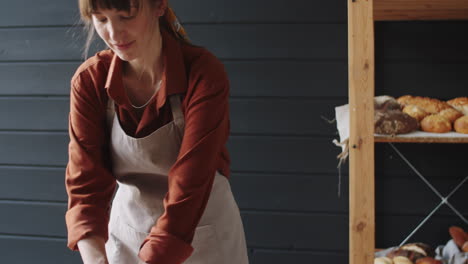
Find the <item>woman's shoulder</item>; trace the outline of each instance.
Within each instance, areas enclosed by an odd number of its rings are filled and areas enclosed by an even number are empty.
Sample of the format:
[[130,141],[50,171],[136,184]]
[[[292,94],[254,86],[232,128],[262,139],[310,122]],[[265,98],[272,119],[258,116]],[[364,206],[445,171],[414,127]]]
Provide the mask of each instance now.
[[213,53],[207,49],[203,47],[195,46],[185,46],[184,49],[184,55],[186,67],[188,75],[189,81],[204,80],[212,82],[227,81],[227,75],[224,64]]
[[109,49],[100,51],[93,56],[85,60],[76,70],[74,74],[71,79],[71,83],[75,86],[86,85],[92,84],[96,86],[100,86],[100,84],[104,84],[108,73],[109,67],[113,57],[114,53]]

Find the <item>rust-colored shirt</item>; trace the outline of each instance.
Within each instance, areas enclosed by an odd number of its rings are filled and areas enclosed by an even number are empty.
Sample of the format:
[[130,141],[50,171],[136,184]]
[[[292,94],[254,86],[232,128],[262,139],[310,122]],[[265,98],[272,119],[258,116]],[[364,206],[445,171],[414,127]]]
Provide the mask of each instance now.
[[87,60],[78,68],[71,81],[69,125],[69,161],[67,165],[65,184],[69,199],[66,220],[68,232],[68,248],[77,251],[78,241],[92,234],[108,239],[108,225],[111,200],[116,187],[116,180],[112,174],[112,170],[109,150],[110,132],[106,122],[106,108],[109,96],[116,102],[116,113],[124,130],[129,136],[143,137],[173,120],[168,95],[183,94],[182,109],[185,120],[185,130],[179,154],[175,163],[170,169],[168,177],[169,190],[164,201],[165,213],[158,219],[140,248],[139,257],[147,263],[170,264],[182,263],[194,251],[190,245],[197,225],[205,208],[216,169],[229,178],[230,158],[225,144],[228,138],[230,125],[228,104],[229,84],[224,67],[218,59],[204,48],[191,46],[180,42],[164,30],[161,30],[163,41],[162,55],[164,60],[163,82],[159,90],[146,107],[141,110],[132,107],[124,89],[122,78],[122,67],[123,61],[110,50],[104,50]]

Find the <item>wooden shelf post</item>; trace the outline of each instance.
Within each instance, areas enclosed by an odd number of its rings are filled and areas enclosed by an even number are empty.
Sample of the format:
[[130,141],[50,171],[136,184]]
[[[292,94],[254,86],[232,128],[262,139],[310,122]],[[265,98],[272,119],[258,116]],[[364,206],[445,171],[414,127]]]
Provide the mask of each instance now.
[[374,162],[374,84],[374,73],[375,69],[374,56],[374,33],[373,0],[348,0],[348,37],[349,77],[349,104],[350,108],[349,169],[349,264],[372,264],[374,260],[375,239]]

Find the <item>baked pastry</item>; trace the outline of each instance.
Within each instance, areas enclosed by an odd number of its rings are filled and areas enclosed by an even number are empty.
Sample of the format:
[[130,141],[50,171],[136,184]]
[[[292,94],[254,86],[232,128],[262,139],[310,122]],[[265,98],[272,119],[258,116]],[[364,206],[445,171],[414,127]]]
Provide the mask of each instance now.
[[393,262],[390,258],[384,257],[378,257],[380,258],[375,258],[374,260],[374,264],[393,264]]
[[416,264],[443,264],[443,262],[439,260],[437,260],[431,257],[426,257],[424,258],[418,259],[416,262]]
[[426,256],[418,252],[402,249],[401,247],[396,249],[395,249],[387,253],[386,257],[393,259],[394,262],[395,260],[395,258],[398,257],[404,257],[412,261],[415,261],[420,258],[426,257]]
[[400,110],[401,108],[400,104],[397,101],[394,97],[384,95],[382,96],[378,96],[374,97],[374,109],[379,111],[396,110]]
[[452,126],[450,122],[444,117],[440,115],[433,114],[426,117],[421,121],[420,126],[421,124],[421,129],[426,132],[439,133],[444,133],[448,132],[452,130]]
[[403,109],[402,111],[407,114],[414,118],[419,122],[425,117],[430,114],[421,108],[415,105],[406,105]]
[[447,102],[449,105],[461,112],[465,115],[468,115],[468,97],[459,97],[448,101]]
[[412,243],[406,244],[400,247],[401,249],[411,251],[417,252],[426,257],[435,257],[435,252],[433,248],[427,244],[418,242],[419,243]]
[[440,115],[444,117],[452,123],[463,115],[461,112],[453,108],[447,108],[438,113],[438,115]]
[[375,111],[374,119],[375,123],[375,133],[380,134],[393,135],[400,134],[409,133],[418,129],[419,125],[416,119],[413,118],[407,114],[399,110],[390,110],[388,111]]
[[438,113],[443,110],[451,107],[448,103],[441,101],[437,99],[426,97],[422,97],[418,96],[414,97],[409,95],[405,95],[405,96],[400,97],[396,100],[403,106],[410,105],[415,105],[421,108],[425,111],[431,114],[435,114]]
[[413,262],[409,259],[405,257],[401,256],[396,256],[398,257],[393,258],[393,263],[396,264],[413,264]]
[[468,114],[457,119],[454,123],[454,130],[459,133],[468,134]]

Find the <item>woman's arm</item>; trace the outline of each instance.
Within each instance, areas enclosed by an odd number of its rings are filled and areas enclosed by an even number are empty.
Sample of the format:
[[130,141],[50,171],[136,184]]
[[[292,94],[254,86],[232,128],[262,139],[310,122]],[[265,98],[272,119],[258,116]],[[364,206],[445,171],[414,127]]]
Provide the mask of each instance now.
[[[111,200],[116,187],[116,181],[109,169],[109,156],[107,148],[108,140],[106,131],[105,110],[94,89],[96,83],[84,72],[72,79],[70,98],[69,131],[70,138],[69,147],[69,160],[67,165],[65,183],[68,196],[68,209],[65,215],[68,233],[68,247],[73,250],[78,251],[77,243],[83,239],[95,235],[105,242],[108,238],[108,225]],[[102,252],[101,242],[89,243],[85,242],[80,250],[81,254],[87,256],[94,256],[91,247],[95,247],[96,251]]]
[[90,236],[80,240],[77,244],[84,264],[108,264],[107,256],[105,249],[105,242],[103,238],[99,236]]
[[190,87],[186,95],[185,124],[184,135],[177,160],[169,172],[169,190],[164,199],[165,213],[160,217],[141,247],[139,257],[147,263],[168,264],[179,264],[186,260],[191,254],[193,250],[191,244],[195,229],[205,209],[211,190],[220,153],[229,136],[229,109],[228,105],[229,85],[223,66],[210,56],[210,63],[200,65],[199,70],[210,74],[191,77]]

